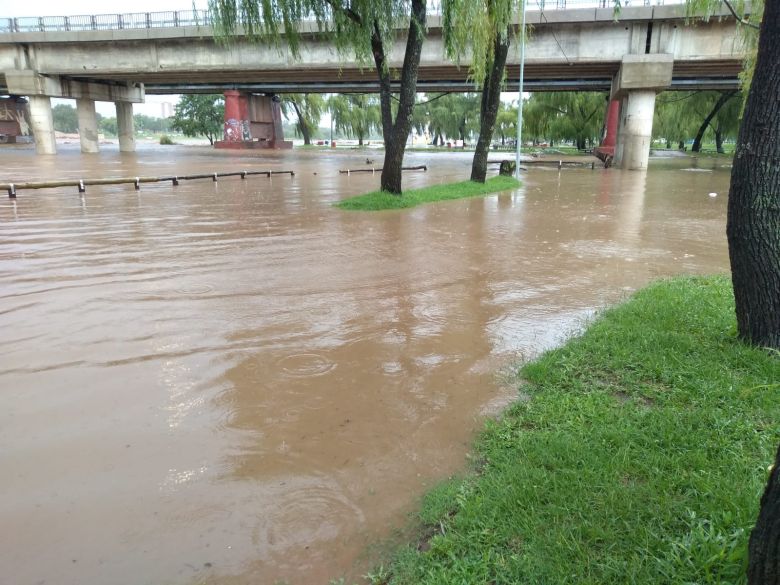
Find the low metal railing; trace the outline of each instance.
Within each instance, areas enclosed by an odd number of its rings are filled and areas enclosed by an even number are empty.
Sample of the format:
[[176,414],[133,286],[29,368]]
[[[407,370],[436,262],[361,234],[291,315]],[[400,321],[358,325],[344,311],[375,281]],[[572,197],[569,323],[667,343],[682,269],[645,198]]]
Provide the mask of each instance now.
[[[188,10],[186,11],[175,11],[86,15],[0,18],[0,34],[7,33],[119,30],[130,29],[169,28],[199,26],[209,26],[213,23],[209,10]],[[586,8],[608,8],[614,6],[614,0],[527,0],[527,10],[546,11]],[[686,0],[622,0],[621,6],[654,6],[668,4],[682,4]],[[429,2],[428,12],[432,15],[441,15],[441,0]]]

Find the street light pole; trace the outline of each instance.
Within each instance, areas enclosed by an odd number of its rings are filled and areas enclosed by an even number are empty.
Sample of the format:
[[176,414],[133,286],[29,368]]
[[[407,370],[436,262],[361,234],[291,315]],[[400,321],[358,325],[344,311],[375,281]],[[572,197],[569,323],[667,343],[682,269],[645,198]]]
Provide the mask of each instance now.
[[517,131],[516,154],[516,177],[520,178],[520,162],[522,138],[523,104],[524,74],[525,47],[526,9],[525,0],[521,0],[522,6],[520,58],[518,109]]

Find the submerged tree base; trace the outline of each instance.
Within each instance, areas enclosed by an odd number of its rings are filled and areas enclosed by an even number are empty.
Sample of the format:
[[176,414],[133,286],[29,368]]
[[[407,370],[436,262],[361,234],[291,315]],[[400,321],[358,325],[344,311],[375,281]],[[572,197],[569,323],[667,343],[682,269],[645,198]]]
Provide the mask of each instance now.
[[399,196],[381,191],[377,191],[344,200],[334,205],[342,209],[372,211],[406,208],[437,201],[447,200],[479,196],[497,192],[515,189],[520,186],[520,182],[513,177],[496,176],[488,180],[484,184],[467,181],[433,186],[405,191]]
[[525,401],[514,404],[499,420],[489,422],[476,447],[474,472],[465,478],[446,482],[424,498],[420,541],[400,552],[390,567],[388,583],[580,583],[621,584],[746,583],[747,539],[756,519],[759,501],[778,440],[780,358],[771,352],[747,346],[737,341],[732,290],[726,277],[669,279],[645,288],[625,304],[606,312],[580,336],[523,368]]

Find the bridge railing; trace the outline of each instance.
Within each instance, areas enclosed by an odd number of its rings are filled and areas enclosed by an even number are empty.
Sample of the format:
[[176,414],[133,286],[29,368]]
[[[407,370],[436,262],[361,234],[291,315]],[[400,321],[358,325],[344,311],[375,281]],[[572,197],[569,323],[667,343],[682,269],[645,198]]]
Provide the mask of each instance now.
[[[188,27],[193,26],[210,26],[212,22],[211,16],[208,10],[177,11],[103,14],[90,15],[0,18],[0,33],[82,31]],[[605,8],[613,6],[613,0],[527,0],[527,9],[547,11],[586,8]],[[651,6],[667,4],[681,4],[686,0],[622,0],[622,6]],[[441,0],[429,1],[428,13],[434,15],[441,15]]]

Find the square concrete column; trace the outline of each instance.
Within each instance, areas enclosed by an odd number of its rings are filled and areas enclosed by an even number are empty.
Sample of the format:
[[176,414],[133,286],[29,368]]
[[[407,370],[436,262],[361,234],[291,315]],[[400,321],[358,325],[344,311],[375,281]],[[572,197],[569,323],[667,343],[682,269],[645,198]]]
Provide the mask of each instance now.
[[80,144],[82,153],[95,153],[99,152],[97,119],[94,101],[89,99],[77,99],[77,108]]
[[656,90],[636,90],[628,91],[622,99],[620,110],[621,115],[615,152],[615,159],[616,165],[623,169],[632,170],[641,170],[646,169],[648,165],[652,135]]
[[36,147],[37,154],[56,154],[56,147],[51,102],[49,96],[31,95],[28,102],[31,124]]
[[115,102],[117,122],[117,127],[119,142],[119,148],[120,152],[135,152],[136,148],[135,143],[133,113],[133,105],[129,102]]

